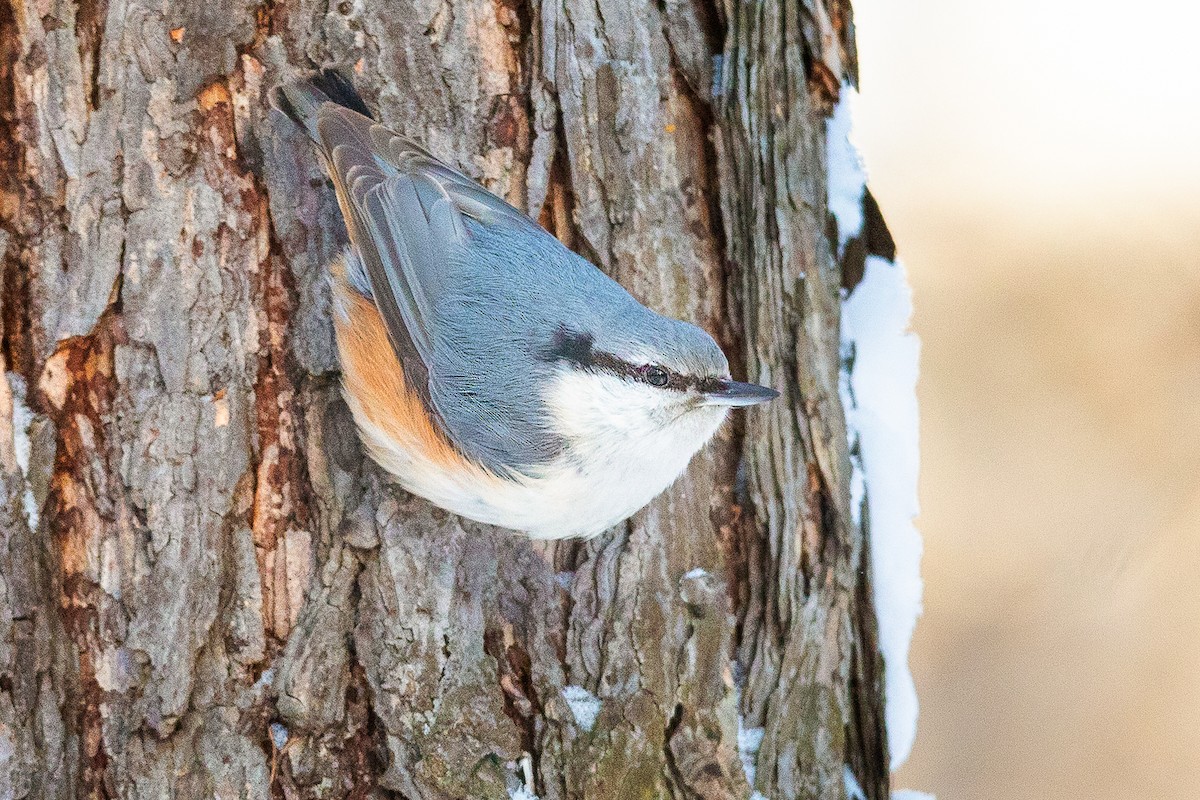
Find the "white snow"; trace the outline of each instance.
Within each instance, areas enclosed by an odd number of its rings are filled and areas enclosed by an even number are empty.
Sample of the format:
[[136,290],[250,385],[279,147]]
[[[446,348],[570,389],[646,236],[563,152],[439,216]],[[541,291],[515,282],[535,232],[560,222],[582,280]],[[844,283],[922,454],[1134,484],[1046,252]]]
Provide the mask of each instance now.
[[866,796],[854,773],[848,765],[844,765],[843,770],[843,779],[846,795],[849,800],[867,800]]
[[746,778],[751,787],[755,785],[757,757],[764,735],[764,728],[745,728],[743,717],[739,714],[737,738],[739,755]]
[[[885,664],[886,721],[893,771],[907,759],[915,736],[918,707],[916,692],[908,666],[908,651],[916,621],[920,613],[922,585],[919,572],[922,544],[912,519],[917,515],[918,441],[918,414],[915,388],[918,372],[919,341],[907,328],[912,313],[911,296],[902,264],[871,255],[866,262],[863,280],[844,301],[842,325],[843,355],[847,365],[840,379],[852,453],[851,512],[856,524],[861,524],[863,499],[867,503],[876,614],[878,618],[880,645]],[[837,222],[839,255],[849,240],[861,233],[864,220],[862,205],[868,175],[853,141],[853,117],[857,94],[851,85],[843,85],[838,103],[826,125],[828,205]]]
[[921,538],[912,520],[918,514],[917,487],[919,461],[918,440],[918,410],[915,388],[918,375],[919,340],[907,329],[912,312],[911,295],[902,264],[871,255],[866,261],[863,280],[844,301],[842,312],[842,344],[849,374],[842,388],[852,450],[857,441],[868,509],[875,606],[879,625],[879,641],[885,664],[886,722],[893,771],[906,760],[915,737],[918,701],[908,664],[908,652],[915,624],[921,610],[922,583],[920,578]]
[[289,733],[286,727],[280,723],[276,722],[272,722],[269,727],[271,737],[276,750],[282,750],[287,744],[289,737]]
[[934,794],[908,789],[893,791],[891,794],[891,800],[937,800]]
[[24,478],[23,506],[26,518],[31,529],[38,527],[39,509],[28,479],[29,475],[31,452],[30,428],[34,419],[33,414],[26,402],[26,385],[22,376],[9,371],[6,375],[11,389],[12,401],[12,425],[15,454],[18,466]]
[[851,85],[842,84],[840,98],[832,116],[826,122],[826,149],[828,185],[828,207],[837,220],[839,255],[847,241],[861,233],[863,222],[862,200],[866,185],[867,174],[860,156],[851,139],[854,107],[858,94]]
[[579,727],[585,731],[591,731],[599,714],[601,706],[601,701],[585,688],[573,685],[565,687],[562,691],[563,696],[566,700]]
[[540,800],[532,788],[534,780],[532,758],[530,754],[525,752],[518,762],[510,762],[509,767],[514,770],[519,768],[521,778],[523,782],[514,788],[510,788],[508,792],[510,800]]
[[695,579],[707,576],[709,573],[703,569],[698,567],[691,570],[683,576],[683,579]]
[[272,685],[274,678],[274,668],[268,668],[263,671],[259,678],[251,688],[255,691],[259,691]]

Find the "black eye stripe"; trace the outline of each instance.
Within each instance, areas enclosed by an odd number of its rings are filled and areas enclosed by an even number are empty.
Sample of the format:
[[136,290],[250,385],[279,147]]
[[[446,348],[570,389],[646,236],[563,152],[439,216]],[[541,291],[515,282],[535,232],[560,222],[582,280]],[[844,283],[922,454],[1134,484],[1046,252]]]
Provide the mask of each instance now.
[[595,347],[593,338],[590,334],[574,332],[564,325],[558,329],[551,343],[544,352],[543,358],[548,361],[568,361],[580,369],[603,372],[633,380],[659,388],[683,392],[692,389],[704,393],[718,390],[720,386],[720,378],[708,376],[700,377],[680,374],[655,364],[632,364],[615,355]]
[[582,367],[591,367],[597,355],[608,355],[594,349],[592,335],[572,332],[565,326],[560,326],[545,354],[546,360],[554,361],[563,360],[572,362]]
[[694,389],[701,392],[712,391],[719,385],[719,379],[711,377],[698,377],[676,373],[658,365],[645,365],[635,369],[632,377],[636,380],[658,388],[662,388],[682,392]]

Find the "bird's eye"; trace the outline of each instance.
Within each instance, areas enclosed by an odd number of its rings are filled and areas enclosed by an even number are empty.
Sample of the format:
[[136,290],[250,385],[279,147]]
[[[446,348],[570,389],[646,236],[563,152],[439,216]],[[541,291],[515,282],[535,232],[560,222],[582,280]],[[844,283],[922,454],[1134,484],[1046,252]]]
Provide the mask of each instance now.
[[669,381],[669,373],[662,367],[650,365],[644,368],[644,375],[646,382],[653,386],[658,387],[666,386]]

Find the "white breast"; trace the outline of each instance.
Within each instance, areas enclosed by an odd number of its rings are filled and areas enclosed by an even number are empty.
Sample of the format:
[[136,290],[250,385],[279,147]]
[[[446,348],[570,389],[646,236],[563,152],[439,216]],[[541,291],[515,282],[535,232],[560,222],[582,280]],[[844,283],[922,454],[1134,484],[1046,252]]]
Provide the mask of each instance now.
[[547,400],[556,428],[567,444],[563,454],[533,477],[501,478],[479,468],[455,472],[427,458],[413,442],[397,442],[372,425],[350,395],[346,397],[371,455],[384,469],[396,476],[405,488],[453,512],[478,521],[523,531],[536,538],[591,537],[627,518],[659,494],[681,474],[696,451],[716,432],[728,410],[713,406],[686,409],[681,403],[663,403],[670,393],[609,375],[564,370],[548,389]]

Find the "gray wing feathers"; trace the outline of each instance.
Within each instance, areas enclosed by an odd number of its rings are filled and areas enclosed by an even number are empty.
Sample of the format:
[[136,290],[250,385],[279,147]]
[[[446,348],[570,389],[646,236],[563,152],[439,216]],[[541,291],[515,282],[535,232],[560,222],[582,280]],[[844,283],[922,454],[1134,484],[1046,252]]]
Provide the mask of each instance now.
[[417,144],[380,125],[375,125],[370,134],[377,153],[386,166],[417,180],[426,187],[435,187],[457,213],[462,214],[486,224],[505,222],[540,230],[530,218],[460,172],[449,167]]
[[417,222],[426,219],[413,187],[404,181],[393,178],[370,188],[356,205],[362,209],[363,225],[379,256],[375,261],[376,268],[370,275],[373,288],[395,300],[401,318],[427,368],[432,368],[434,359],[431,329],[432,312],[426,284],[420,280],[422,267],[429,269],[428,259],[434,257],[433,234],[428,227]]
[[343,210],[356,245],[360,251],[376,305],[402,362],[411,354],[402,352],[409,343],[421,360],[428,381],[428,369],[432,361],[432,346],[421,308],[428,306],[419,299],[420,287],[410,281],[412,259],[407,245],[411,237],[400,238],[392,231],[381,230],[381,221],[386,225],[389,217],[396,221],[379,198],[380,189],[386,190],[390,179],[373,156],[369,132],[374,123],[328,103],[320,109],[318,127],[320,142],[324,145],[334,183],[340,187],[346,200]]
[[[462,272],[462,263],[480,263],[465,220],[469,219],[492,230],[523,231],[559,244],[528,217],[410,141],[352,111],[327,103],[317,110],[318,141],[323,148],[378,309],[408,378],[425,381],[416,387],[437,420],[463,450],[496,472],[521,471],[549,458],[556,446],[533,407],[529,384],[513,387],[511,400],[489,393],[496,384],[497,348],[516,346],[509,331],[487,331],[488,309],[501,318],[512,316],[497,295],[495,308],[465,299],[469,293],[508,283],[503,272],[495,273],[494,259],[486,259],[490,273],[475,275]],[[420,370],[411,370],[414,355],[420,363]],[[471,330],[470,341],[463,341],[464,330]],[[475,310],[463,311],[469,301]]]

